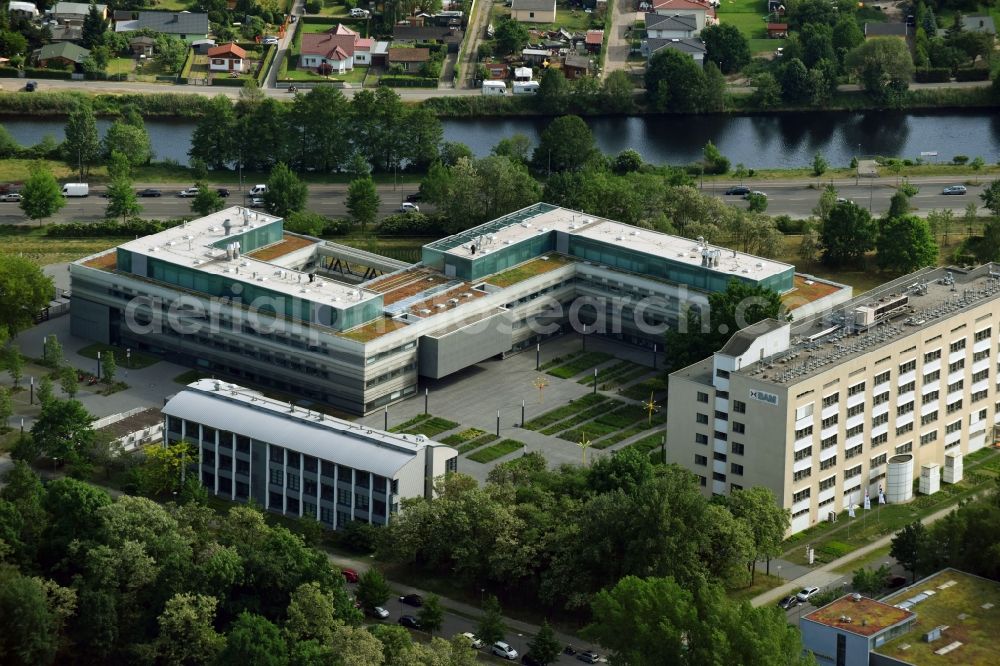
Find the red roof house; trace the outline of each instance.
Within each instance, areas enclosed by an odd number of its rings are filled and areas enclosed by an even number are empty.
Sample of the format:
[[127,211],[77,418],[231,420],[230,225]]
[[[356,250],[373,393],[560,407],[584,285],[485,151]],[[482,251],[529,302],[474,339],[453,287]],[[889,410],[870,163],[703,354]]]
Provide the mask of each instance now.
[[243,72],[245,68],[246,51],[234,43],[228,43],[208,49],[207,53],[209,60],[209,67],[210,71],[235,72]]

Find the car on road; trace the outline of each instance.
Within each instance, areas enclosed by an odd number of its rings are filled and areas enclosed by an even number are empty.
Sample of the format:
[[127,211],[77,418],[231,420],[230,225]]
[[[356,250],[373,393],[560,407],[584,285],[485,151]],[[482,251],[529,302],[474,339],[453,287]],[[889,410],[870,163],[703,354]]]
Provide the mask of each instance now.
[[140,197],[158,197],[162,196],[162,192],[160,190],[152,188],[149,188],[141,190],[136,194]]
[[518,652],[510,645],[503,641],[498,641],[493,644],[492,649],[493,654],[507,659],[512,661],[518,658]]
[[264,195],[267,191],[267,184],[257,184],[249,190],[249,195],[252,197],[260,197]]
[[725,190],[724,195],[745,195],[749,193],[750,189],[745,186],[740,185],[731,187]]
[[403,202],[398,209],[398,212],[403,213],[419,213],[419,206],[413,203],[409,202]]
[[0,201],[7,202],[20,202],[23,198],[21,194],[17,193],[7,193],[0,196]]
[[422,194],[418,191],[410,194],[406,196],[406,201],[411,203],[415,203],[423,200]]
[[264,207],[265,203],[263,198],[259,197],[253,197],[250,201],[250,207],[255,208],[260,208]]
[[352,8],[349,13],[350,18],[364,18],[366,19],[370,17],[370,13],[369,10],[358,8]]
[[28,81],[24,87],[24,92],[33,92],[37,90],[38,86],[37,81]]
[[800,603],[796,595],[791,595],[783,598],[778,602],[778,606],[783,609],[787,610],[796,606]]
[[598,654],[592,651],[585,651],[579,653],[576,655],[577,659],[586,663],[593,664],[599,663],[600,657]]
[[758,195],[762,197],[767,198],[767,194],[763,192],[758,190],[754,190],[746,193],[743,197],[744,199],[749,200],[753,195]]
[[907,581],[905,577],[901,575],[894,575],[887,577],[885,584],[887,588],[892,589],[896,589],[905,586]]
[[796,596],[800,604],[806,602],[820,591],[820,587],[810,586],[802,589]]
[[836,199],[836,203],[839,204],[854,204],[853,200],[848,199],[844,197],[837,197]]
[[529,653],[526,654],[521,657],[521,663],[526,666],[543,666],[541,661]]
[[954,185],[945,187],[942,192],[943,195],[965,195],[967,192],[967,188],[962,185]]
[[399,597],[399,601],[404,604],[416,607],[421,607],[423,604],[423,599],[419,594],[410,594],[404,595]]
[[183,198],[194,197],[199,194],[199,187],[190,187],[179,192],[179,196]]
[[354,569],[348,568],[343,568],[341,572],[346,582],[351,583],[357,583],[359,578],[358,573]]
[[230,196],[230,190],[227,188],[217,188],[216,193],[221,197],[225,198]]
[[420,630],[421,626],[417,618],[411,615],[403,615],[397,621],[399,625],[412,629],[416,630]]
[[277,46],[279,43],[279,39],[274,36],[266,36],[262,41],[263,46],[271,46],[269,45]]
[[387,619],[389,616],[389,611],[384,608],[380,606],[377,606],[372,609],[372,615],[378,618],[383,619]]
[[480,649],[484,647],[485,643],[480,639],[470,632],[465,632],[461,634],[461,635],[469,640],[471,647],[475,649]]

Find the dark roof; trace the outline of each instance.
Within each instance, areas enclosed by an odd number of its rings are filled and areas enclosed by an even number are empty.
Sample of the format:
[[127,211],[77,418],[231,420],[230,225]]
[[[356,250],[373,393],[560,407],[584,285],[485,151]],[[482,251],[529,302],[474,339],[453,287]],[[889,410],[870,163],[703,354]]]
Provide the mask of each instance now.
[[730,356],[739,356],[745,353],[756,339],[762,335],[779,329],[788,323],[773,319],[766,319],[738,331],[733,335],[719,351],[718,353]]
[[873,36],[891,36],[904,37],[908,35],[908,28],[907,24],[900,22],[890,23],[878,22],[864,24],[864,33],[866,37]]
[[37,52],[37,61],[42,62],[56,58],[62,58],[80,64],[89,56],[90,51],[71,42],[60,42],[58,43],[48,44],[40,48]]
[[685,30],[692,31],[696,30],[696,18],[694,14],[684,14],[662,15],[651,13],[645,13],[645,19],[646,29],[665,30]]
[[588,57],[576,55],[567,55],[564,62],[564,66],[567,67],[589,70],[591,63],[590,58]]
[[163,418],[159,409],[153,408],[152,407],[98,429],[102,432],[106,432],[116,437],[122,437],[142,430],[148,427],[156,426],[161,423]]
[[428,48],[389,48],[388,53],[388,59],[390,63],[399,62],[427,62],[430,58],[430,52]]
[[137,29],[149,28],[157,32],[170,34],[203,35],[209,33],[209,26],[208,15],[204,13],[141,11],[138,14],[138,22]]
[[995,25],[992,17],[984,15],[962,15],[962,25],[964,30],[972,32],[982,32],[992,34],[996,33]]
[[532,10],[543,10],[547,11],[551,10],[555,10],[555,0],[512,0],[512,11],[523,10],[531,11]]
[[129,40],[129,45],[155,45],[156,41],[153,37],[142,35],[133,38]]
[[393,39],[398,40],[425,41],[430,40],[435,40],[443,42],[461,42],[464,31],[444,26],[409,26],[397,25],[393,27]]
[[651,38],[647,40],[648,53],[653,54],[663,48],[671,48],[685,53],[692,54],[699,53],[703,54],[707,51],[703,43],[699,38],[681,39],[673,39]]
[[766,29],[769,31],[788,31],[788,23],[768,23]]

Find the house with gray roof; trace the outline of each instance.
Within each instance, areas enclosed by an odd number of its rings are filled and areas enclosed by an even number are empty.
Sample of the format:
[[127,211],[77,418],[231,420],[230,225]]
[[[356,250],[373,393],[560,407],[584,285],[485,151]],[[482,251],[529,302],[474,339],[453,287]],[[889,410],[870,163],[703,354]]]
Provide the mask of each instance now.
[[647,58],[650,58],[662,49],[673,49],[689,55],[700,64],[704,62],[706,48],[702,40],[695,38],[686,38],[658,39],[652,38],[644,41],[642,45],[642,52]]
[[[51,16],[55,19],[61,22],[70,22],[68,21],[82,22],[90,11],[90,4],[77,2],[59,2],[51,9]],[[107,6],[103,4],[97,4],[96,6],[99,13],[103,19],[107,20],[108,16]]]
[[692,14],[683,14],[661,15],[653,13],[645,13],[645,21],[647,38],[656,39],[686,39],[695,36],[698,31],[696,17]]
[[116,32],[129,32],[144,29],[149,29],[162,34],[170,34],[187,41],[192,41],[206,38],[209,33],[209,24],[208,15],[204,13],[148,11],[139,11],[137,19],[128,21],[121,21],[116,24]]
[[556,19],[556,0],[512,0],[511,11],[511,18],[519,22],[540,23],[554,23]]

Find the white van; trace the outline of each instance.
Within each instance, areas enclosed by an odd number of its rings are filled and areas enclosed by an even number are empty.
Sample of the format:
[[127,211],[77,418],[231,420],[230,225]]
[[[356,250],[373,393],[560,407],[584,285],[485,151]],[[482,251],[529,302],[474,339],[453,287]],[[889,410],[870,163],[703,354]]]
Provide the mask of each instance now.
[[501,96],[506,95],[507,91],[506,83],[502,81],[484,81],[482,85],[482,95],[497,95]]
[[266,193],[267,189],[266,184],[257,184],[249,190],[249,196],[254,197],[258,197],[262,196]]
[[520,81],[513,84],[513,94],[517,95],[520,94],[536,94],[540,86],[539,81]]
[[64,197],[87,197],[89,194],[89,184],[85,183],[68,183],[63,186],[61,193]]

